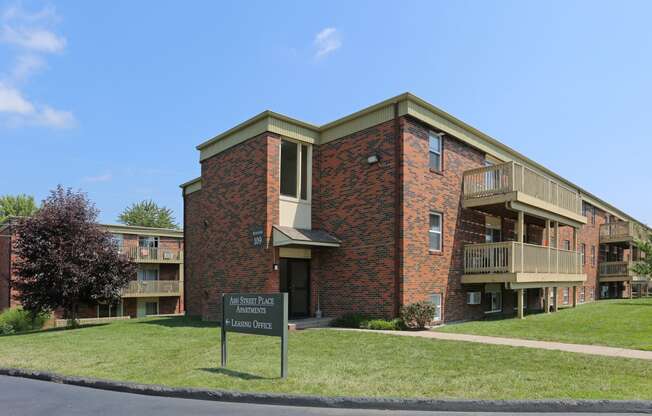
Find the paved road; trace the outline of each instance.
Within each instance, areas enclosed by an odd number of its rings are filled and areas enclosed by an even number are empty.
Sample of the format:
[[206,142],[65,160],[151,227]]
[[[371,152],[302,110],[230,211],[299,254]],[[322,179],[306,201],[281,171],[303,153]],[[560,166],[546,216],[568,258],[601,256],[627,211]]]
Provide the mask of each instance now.
[[[20,378],[0,376],[0,416],[62,416],[91,415],[95,416],[146,415],[164,416],[173,415],[249,416],[253,415],[276,416],[320,415],[329,416],[360,416],[364,415],[377,416],[420,416],[433,415],[459,416],[463,413],[421,412],[401,412],[293,407],[241,404],[147,396],[115,392]],[[467,413],[471,415],[497,415],[489,413]],[[538,414],[530,413],[522,416],[532,416]]]

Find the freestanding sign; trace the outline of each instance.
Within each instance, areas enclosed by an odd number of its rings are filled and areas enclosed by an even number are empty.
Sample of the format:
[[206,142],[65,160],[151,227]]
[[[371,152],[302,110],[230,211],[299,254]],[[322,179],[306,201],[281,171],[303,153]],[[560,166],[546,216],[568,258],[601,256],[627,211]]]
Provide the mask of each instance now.
[[282,293],[266,294],[248,293],[222,294],[221,355],[221,367],[227,367],[227,332],[237,332],[250,334],[281,337],[281,378],[287,378],[288,304],[288,293]]

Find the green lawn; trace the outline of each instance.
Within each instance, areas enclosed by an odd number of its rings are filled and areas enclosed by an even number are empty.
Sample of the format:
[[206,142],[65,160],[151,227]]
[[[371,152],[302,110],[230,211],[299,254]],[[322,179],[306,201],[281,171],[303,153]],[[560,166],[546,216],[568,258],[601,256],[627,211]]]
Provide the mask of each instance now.
[[443,332],[447,332],[529,339],[555,341],[571,343],[602,345],[644,350],[652,350],[652,298],[639,298],[622,300],[607,300],[590,303],[573,308],[563,309],[556,313],[529,315],[524,320],[514,319],[504,319],[488,321],[478,321],[444,326],[436,330]]
[[66,374],[169,385],[232,389],[249,391],[336,395],[447,398],[515,399],[536,398],[652,399],[652,362],[599,357],[559,352],[424,339],[329,329],[291,332],[289,347],[289,379],[278,379],[280,344],[279,339],[235,334],[229,336],[230,361],[228,370],[219,369],[219,330],[215,325],[179,318],[152,318],[144,320],[133,320],[71,330],[53,330],[37,333],[0,337],[0,365],[52,371]]

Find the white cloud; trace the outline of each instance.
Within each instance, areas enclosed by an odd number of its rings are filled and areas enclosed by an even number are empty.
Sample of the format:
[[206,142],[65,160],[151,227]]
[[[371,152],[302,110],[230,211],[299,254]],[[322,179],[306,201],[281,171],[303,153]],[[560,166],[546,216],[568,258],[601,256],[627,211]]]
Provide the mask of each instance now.
[[69,111],[64,111],[55,109],[48,106],[44,106],[37,116],[36,121],[39,124],[50,127],[61,129],[73,128],[76,124],[75,116]]
[[65,38],[59,36],[48,30],[37,28],[14,28],[6,24],[2,29],[0,36],[0,41],[5,43],[14,45],[24,49],[49,53],[61,52],[65,48],[66,42]]
[[102,182],[107,182],[111,180],[112,180],[112,174],[109,172],[96,176],[88,176],[83,178],[84,183],[85,182],[93,183]]
[[10,87],[0,83],[0,113],[9,113],[23,115],[32,114],[35,110],[33,104],[23,97],[19,90]]
[[316,59],[322,58],[338,49],[342,46],[341,36],[337,29],[332,27],[324,29],[317,34],[315,38],[314,43],[317,49],[315,56]]
[[15,127],[29,125],[37,125],[60,129],[70,128],[77,125],[73,112],[56,109],[44,103],[36,104],[24,96],[18,85],[26,82],[31,76],[47,67],[47,62],[43,59],[44,54],[62,52],[66,46],[66,39],[54,32],[53,27],[60,20],[53,7],[45,7],[35,12],[29,12],[16,5],[5,8],[0,14],[0,42],[11,46],[18,51],[15,57],[13,66],[7,69],[4,77],[0,77],[0,121]]

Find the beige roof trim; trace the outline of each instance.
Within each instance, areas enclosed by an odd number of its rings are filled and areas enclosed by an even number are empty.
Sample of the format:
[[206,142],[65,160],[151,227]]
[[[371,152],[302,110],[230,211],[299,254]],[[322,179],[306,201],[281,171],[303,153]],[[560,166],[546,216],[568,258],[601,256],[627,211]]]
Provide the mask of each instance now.
[[318,145],[326,143],[392,119],[394,115],[394,104],[398,104],[399,115],[409,115],[433,127],[451,135],[486,153],[491,157],[505,162],[514,161],[525,165],[558,181],[562,184],[578,191],[585,201],[621,219],[635,222],[649,229],[648,227],[614,206],[604,201],[513,149],[429,103],[410,93],[404,93],[321,126],[317,126],[270,111],[266,111],[228,130],[197,146],[200,151],[200,162],[229,148],[267,131],[298,140]]
[[180,185],[180,188],[182,188],[183,195],[187,195],[197,191],[201,190],[202,183],[201,180],[201,176],[190,181],[184,183]]
[[149,227],[131,226],[119,224],[99,224],[108,231],[112,233],[152,236],[170,237],[183,238],[184,233],[183,230],[168,229]]

